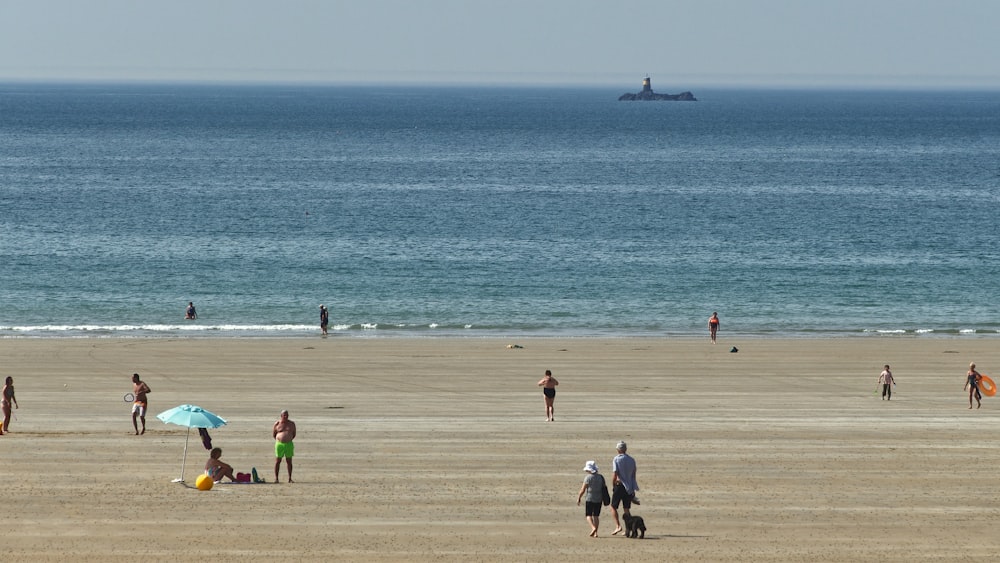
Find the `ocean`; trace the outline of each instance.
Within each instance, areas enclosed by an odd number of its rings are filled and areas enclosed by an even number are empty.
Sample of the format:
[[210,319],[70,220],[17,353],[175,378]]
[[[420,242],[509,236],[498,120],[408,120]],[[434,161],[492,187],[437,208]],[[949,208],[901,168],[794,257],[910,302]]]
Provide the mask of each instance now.
[[[639,82],[616,89],[230,85],[0,84],[0,337],[272,337],[318,335],[319,304],[330,308],[332,337],[705,336],[712,311],[722,318],[721,336],[995,337],[1000,329],[1000,268],[995,221],[1000,211],[1000,92],[694,90],[698,102],[618,102],[620,93],[639,90]],[[189,300],[198,308],[198,320],[182,319]],[[654,83],[656,91],[691,90]]]

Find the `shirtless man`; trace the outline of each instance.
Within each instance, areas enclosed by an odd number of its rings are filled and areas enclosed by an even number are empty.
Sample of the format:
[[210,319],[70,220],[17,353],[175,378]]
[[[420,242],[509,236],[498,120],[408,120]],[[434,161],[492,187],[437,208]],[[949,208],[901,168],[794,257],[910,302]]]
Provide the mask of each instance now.
[[1,435],[9,431],[9,425],[12,414],[11,406],[16,409],[19,408],[16,398],[13,383],[13,378],[7,375],[0,397],[0,407],[2,407],[3,418]]
[[546,370],[543,378],[538,382],[538,386],[543,387],[543,392],[546,411],[546,421],[554,421],[554,400],[556,393],[555,387],[560,383],[552,375],[551,370]]
[[[144,434],[146,429],[145,416],[147,409],[147,393],[152,392],[147,384],[141,380],[139,374],[135,373],[132,378],[134,400],[132,410],[132,420],[136,435]],[[141,420],[142,428],[140,432],[137,422],[137,417]]]
[[294,453],[294,446],[293,441],[296,436],[296,424],[288,418],[288,411],[282,409],[279,420],[274,423],[273,430],[273,436],[276,440],[275,447],[276,462],[274,470],[275,476],[275,483],[279,482],[278,477],[282,458],[285,457],[288,473],[288,482],[293,484],[292,475],[293,465],[292,460]]

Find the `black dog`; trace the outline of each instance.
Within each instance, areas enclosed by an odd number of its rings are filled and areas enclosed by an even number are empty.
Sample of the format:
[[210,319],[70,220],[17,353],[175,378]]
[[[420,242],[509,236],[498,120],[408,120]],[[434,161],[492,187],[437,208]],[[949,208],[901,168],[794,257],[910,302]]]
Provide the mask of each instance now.
[[625,525],[625,537],[630,538],[635,538],[644,539],[646,528],[643,518],[640,516],[635,516],[627,513],[623,514]]

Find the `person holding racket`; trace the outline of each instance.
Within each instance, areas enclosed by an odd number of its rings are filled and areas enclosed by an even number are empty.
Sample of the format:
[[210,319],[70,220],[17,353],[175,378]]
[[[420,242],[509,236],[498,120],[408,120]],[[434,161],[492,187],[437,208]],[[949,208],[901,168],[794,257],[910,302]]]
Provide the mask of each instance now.
[[9,431],[9,424],[12,414],[11,406],[18,408],[17,400],[16,400],[12,377],[7,375],[2,391],[2,397],[0,397],[0,407],[2,407],[3,418],[2,425],[2,431],[0,431],[0,435]]
[[[134,373],[132,377],[133,385],[133,395],[132,420],[136,435],[144,434],[146,429],[145,415],[147,410],[147,393],[152,392],[147,384],[141,380],[138,373]],[[142,426],[141,433],[139,429],[137,419],[141,420]]]

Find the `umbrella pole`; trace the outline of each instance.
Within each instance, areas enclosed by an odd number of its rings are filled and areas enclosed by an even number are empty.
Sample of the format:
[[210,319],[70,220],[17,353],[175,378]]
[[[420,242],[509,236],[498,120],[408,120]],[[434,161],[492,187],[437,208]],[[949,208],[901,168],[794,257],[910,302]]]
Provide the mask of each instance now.
[[188,441],[190,433],[190,428],[189,426],[186,436],[183,454],[181,475],[179,479],[172,480],[173,482],[177,482],[184,483],[184,470],[186,463],[186,456],[188,444]]

